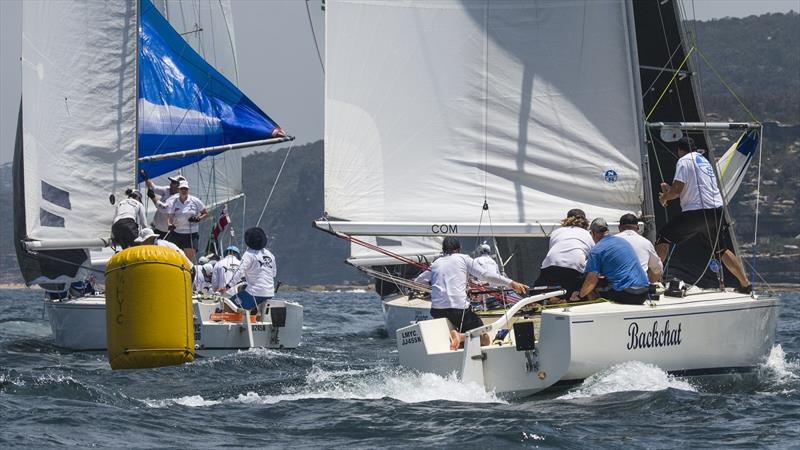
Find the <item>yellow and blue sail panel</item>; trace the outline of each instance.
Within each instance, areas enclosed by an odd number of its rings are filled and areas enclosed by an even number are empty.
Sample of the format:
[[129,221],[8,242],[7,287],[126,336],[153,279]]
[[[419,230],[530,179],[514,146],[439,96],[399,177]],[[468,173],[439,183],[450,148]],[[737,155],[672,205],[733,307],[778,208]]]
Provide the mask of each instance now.
[[743,179],[749,165],[758,149],[760,138],[760,134],[759,130],[754,129],[744,133],[725,153],[717,162],[717,166],[725,198],[730,201],[738,189]]
[[[254,141],[270,138],[277,124],[235,86],[201,57],[172,27],[149,0],[141,0],[139,41],[138,98],[138,158],[221,145]],[[174,158],[140,163],[140,169],[144,169],[150,177],[161,175],[195,162],[209,155],[195,155],[190,157]]]

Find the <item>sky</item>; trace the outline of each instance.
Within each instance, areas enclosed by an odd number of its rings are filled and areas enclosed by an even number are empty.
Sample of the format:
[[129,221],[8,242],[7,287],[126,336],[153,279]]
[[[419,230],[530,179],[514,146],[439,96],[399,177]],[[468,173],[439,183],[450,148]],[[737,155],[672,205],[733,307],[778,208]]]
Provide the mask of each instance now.
[[[324,19],[320,0],[309,0],[307,13],[305,0],[231,0],[238,56],[240,88],[282,127],[297,138],[297,145],[323,138],[324,75],[315,48],[308,17],[309,12],[324,61]],[[7,163],[12,159],[20,92],[21,0],[0,0],[0,163]],[[688,17],[703,20],[726,17],[742,17],[770,12],[800,11],[800,0],[683,0]]]

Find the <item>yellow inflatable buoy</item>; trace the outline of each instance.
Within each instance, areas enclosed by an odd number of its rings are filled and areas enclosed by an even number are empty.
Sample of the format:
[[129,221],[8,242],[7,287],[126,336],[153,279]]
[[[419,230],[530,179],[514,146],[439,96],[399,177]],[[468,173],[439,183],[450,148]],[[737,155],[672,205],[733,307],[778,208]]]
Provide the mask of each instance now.
[[194,344],[191,275],[187,260],[176,251],[154,245],[141,245],[126,249],[111,258],[106,268],[106,311],[108,358],[112,369],[148,368],[180,364],[194,360]]

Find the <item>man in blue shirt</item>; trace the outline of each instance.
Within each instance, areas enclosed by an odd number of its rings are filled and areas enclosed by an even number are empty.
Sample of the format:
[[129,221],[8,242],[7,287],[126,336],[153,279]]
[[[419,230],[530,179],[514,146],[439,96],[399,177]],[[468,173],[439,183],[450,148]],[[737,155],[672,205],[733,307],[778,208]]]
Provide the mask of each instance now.
[[602,218],[597,218],[590,224],[590,231],[596,244],[592,249],[587,260],[585,271],[585,279],[579,292],[574,292],[571,301],[587,300],[597,286],[600,275],[604,276],[608,283],[608,290],[598,290],[598,295],[618,303],[633,304],[643,304],[647,296],[648,288],[648,278],[638,261],[635,251],[628,242],[621,238],[609,235],[607,222]]

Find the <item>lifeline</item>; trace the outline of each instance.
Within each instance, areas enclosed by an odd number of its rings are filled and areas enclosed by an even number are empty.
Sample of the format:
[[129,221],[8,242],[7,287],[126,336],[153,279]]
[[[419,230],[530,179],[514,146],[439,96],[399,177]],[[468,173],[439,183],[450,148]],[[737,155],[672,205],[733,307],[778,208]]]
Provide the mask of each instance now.
[[667,320],[662,330],[658,330],[658,320],[653,323],[652,331],[639,332],[639,326],[636,322],[632,322],[628,329],[628,335],[631,339],[627,346],[628,350],[643,348],[660,347],[677,345],[681,345],[681,324],[679,323],[677,329],[671,330],[669,320]]

